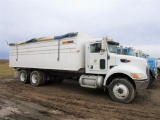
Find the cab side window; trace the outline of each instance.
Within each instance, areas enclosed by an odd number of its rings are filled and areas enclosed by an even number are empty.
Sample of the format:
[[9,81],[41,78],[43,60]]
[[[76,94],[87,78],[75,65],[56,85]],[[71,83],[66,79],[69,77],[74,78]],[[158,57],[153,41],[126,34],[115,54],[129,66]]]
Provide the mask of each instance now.
[[93,43],[95,44],[90,44],[90,53],[99,53],[101,49],[101,43]]

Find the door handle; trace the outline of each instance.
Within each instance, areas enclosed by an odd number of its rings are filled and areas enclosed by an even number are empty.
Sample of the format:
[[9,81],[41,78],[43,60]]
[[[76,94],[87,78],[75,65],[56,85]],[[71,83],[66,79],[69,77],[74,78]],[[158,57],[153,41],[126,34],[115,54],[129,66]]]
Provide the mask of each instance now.
[[107,59],[110,59],[110,55],[107,55]]
[[93,65],[91,65],[90,68],[93,69]]

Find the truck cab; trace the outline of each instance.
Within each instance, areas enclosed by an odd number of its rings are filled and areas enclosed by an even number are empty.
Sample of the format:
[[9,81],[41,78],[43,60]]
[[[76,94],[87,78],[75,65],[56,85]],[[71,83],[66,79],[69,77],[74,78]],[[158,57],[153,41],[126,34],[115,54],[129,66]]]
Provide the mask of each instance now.
[[107,38],[97,38],[84,34],[76,32],[77,33],[69,33],[64,35],[38,38],[35,38],[24,42],[8,44],[10,45],[10,67],[14,67],[16,69],[18,78],[22,84],[31,83],[31,85],[36,87],[42,85],[44,85],[46,81],[51,80],[55,82],[61,82],[65,79],[69,78],[78,78],[79,83],[81,87],[91,88],[96,89],[101,89],[108,90],[110,96],[113,100],[118,102],[127,103],[131,102],[134,98],[137,90],[146,89],[149,83],[149,71],[147,62],[145,59],[137,57],[117,54],[117,47],[119,43]]
[[98,39],[95,41],[93,41],[86,43],[85,52],[85,75],[82,75],[79,80],[80,84],[82,87],[95,88],[101,88],[108,89],[111,97],[114,101],[122,102],[127,103],[132,101],[135,95],[135,90],[141,90],[147,88],[149,81],[148,73],[149,73],[148,69],[148,65],[145,59],[134,57],[133,56],[119,55],[117,53],[117,47],[120,43],[107,39],[109,38],[104,38],[102,39]]

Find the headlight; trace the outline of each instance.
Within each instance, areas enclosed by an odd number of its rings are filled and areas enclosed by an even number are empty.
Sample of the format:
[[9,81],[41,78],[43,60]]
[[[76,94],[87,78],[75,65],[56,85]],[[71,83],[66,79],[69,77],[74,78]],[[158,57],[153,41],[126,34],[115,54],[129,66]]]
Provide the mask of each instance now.
[[141,73],[131,73],[132,78],[139,79],[147,79],[147,76],[145,74]]

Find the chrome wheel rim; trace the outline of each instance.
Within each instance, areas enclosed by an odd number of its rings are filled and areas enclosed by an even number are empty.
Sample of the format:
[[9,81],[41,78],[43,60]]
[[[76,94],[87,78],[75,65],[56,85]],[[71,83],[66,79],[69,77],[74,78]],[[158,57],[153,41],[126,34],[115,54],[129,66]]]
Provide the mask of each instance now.
[[38,78],[37,74],[33,74],[32,77],[32,83],[35,83],[33,84],[37,83],[38,79]]
[[21,73],[20,75],[20,79],[23,83],[25,80],[25,73]]
[[115,85],[114,84],[113,91],[114,94],[117,98],[122,99],[126,99],[127,98],[129,94],[129,90],[126,85],[120,83]]

